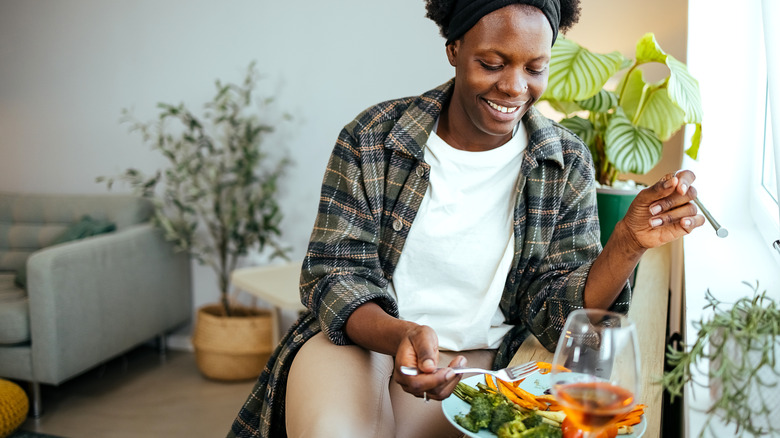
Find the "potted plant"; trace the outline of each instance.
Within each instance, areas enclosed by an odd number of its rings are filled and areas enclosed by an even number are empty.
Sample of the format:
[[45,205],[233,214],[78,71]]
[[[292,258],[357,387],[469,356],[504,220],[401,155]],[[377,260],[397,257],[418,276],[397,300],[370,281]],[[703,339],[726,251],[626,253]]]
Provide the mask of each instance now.
[[[662,50],[652,33],[647,33],[637,42],[635,60],[629,60],[617,51],[607,54],[593,53],[569,39],[559,37],[553,47],[548,86],[542,98],[556,111],[564,115],[560,123],[574,132],[589,146],[594,162],[597,180],[604,187],[613,186],[621,173],[646,174],[661,160],[664,143],[683,126],[690,124],[695,125],[695,132],[685,153],[696,159],[701,138],[702,107],[697,80],[691,76],[684,64]],[[599,214],[602,225],[602,242],[606,242],[616,222],[621,219],[637,191],[631,191],[613,201],[601,195],[615,191],[607,188],[598,193]],[[665,78],[656,82],[646,82],[641,66],[652,63],[663,63],[669,71]],[[606,210],[613,203],[624,210],[616,212],[614,217],[608,217]]]
[[[286,251],[280,244],[282,215],[278,203],[278,182],[289,162],[287,158],[272,158],[262,147],[265,136],[274,130],[275,116],[271,110],[272,98],[256,99],[253,94],[259,76],[253,61],[242,84],[216,82],[216,95],[205,104],[203,116],[197,116],[183,104],[175,105],[159,103],[159,119],[145,123],[133,119],[127,110],[123,111],[123,122],[131,124],[131,130],[140,132],[144,141],[165,158],[166,165],[151,176],[131,167],[117,178],[127,182],[135,193],[151,199],[155,207],[153,220],[177,249],[187,251],[201,263],[212,268],[218,278],[219,304],[202,306],[198,311],[193,339],[199,368],[208,377],[224,380],[255,378],[261,370],[270,351],[270,317],[268,312],[233,304],[230,299],[230,276],[240,260],[252,250],[262,252],[271,249],[270,257],[285,256]],[[115,179],[100,177],[97,182],[105,181],[110,189]],[[248,329],[247,339],[237,331],[244,326]],[[223,330],[224,334],[211,333],[212,328]],[[290,118],[284,113],[278,121]]]
[[[752,296],[742,297],[730,306],[719,301],[707,290],[706,297],[708,304],[705,309],[712,308],[713,314],[694,323],[698,333],[694,343],[679,350],[670,347],[667,353],[670,369],[664,373],[661,383],[673,399],[681,396],[686,385],[692,383],[711,388],[711,403],[707,410],[707,418],[699,436],[703,437],[706,431],[713,427],[712,420],[717,416],[726,424],[736,425],[738,436],[779,436],[780,428],[776,420],[780,414],[780,395],[777,391],[780,380],[780,366],[778,354],[780,350],[780,308],[777,302],[767,296],[767,290],[759,293],[758,283],[754,287],[746,283],[753,290]],[[692,367],[703,372],[708,382],[697,382],[692,374]],[[713,431],[713,436],[722,436],[722,431]]]

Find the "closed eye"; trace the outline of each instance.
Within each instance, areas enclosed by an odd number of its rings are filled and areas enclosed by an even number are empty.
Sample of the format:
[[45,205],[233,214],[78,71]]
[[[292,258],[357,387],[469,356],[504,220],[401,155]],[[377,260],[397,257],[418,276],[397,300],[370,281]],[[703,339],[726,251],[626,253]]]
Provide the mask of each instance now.
[[502,65],[495,65],[486,63],[482,61],[479,61],[482,67],[487,70],[490,71],[497,71],[501,69]]

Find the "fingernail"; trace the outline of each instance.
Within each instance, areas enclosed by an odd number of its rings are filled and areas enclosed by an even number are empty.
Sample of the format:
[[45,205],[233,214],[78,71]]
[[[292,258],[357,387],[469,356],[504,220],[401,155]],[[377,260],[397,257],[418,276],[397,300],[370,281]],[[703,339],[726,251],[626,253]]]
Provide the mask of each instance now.
[[432,359],[426,359],[423,363],[423,367],[435,367],[435,365]]
[[692,222],[691,220],[686,218],[687,219],[683,219],[682,222],[683,227],[687,228],[691,226]]
[[446,373],[445,378],[449,380],[455,376],[455,374],[454,370],[450,370]]
[[650,221],[651,227],[657,227],[661,225],[662,225],[663,221],[659,218],[655,218]]
[[662,208],[660,205],[655,205],[650,208],[650,212],[652,215],[656,215],[661,212]]
[[683,194],[687,193],[688,187],[688,185],[683,183],[683,184],[680,185],[681,190]]

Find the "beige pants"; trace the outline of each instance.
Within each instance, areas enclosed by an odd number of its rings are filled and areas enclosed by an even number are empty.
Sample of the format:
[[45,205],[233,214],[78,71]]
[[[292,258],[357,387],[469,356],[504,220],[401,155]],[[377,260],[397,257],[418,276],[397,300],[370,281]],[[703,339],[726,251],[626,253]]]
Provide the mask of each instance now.
[[[442,413],[440,401],[432,400],[428,403],[404,391],[392,378],[394,362],[391,356],[369,351],[357,346],[337,346],[332,343],[320,332],[305,344],[296,356],[290,369],[286,400],[286,426],[289,437],[336,437],[340,438],[357,437],[363,438],[374,437],[421,437],[430,438],[463,436],[447,420]],[[495,355],[495,350],[476,350],[459,353],[440,352],[439,365],[446,366],[458,354],[465,356],[470,366],[490,367]]]

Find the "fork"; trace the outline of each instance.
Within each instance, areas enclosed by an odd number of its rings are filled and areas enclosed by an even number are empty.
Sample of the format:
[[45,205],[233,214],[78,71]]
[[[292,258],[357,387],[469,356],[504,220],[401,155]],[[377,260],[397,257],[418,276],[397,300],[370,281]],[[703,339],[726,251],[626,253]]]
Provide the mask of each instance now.
[[[504,381],[511,382],[522,379],[539,369],[537,362],[532,362],[534,361],[494,371],[480,368],[462,367],[454,367],[452,368],[456,374],[467,373],[482,373],[492,375]],[[400,370],[403,374],[413,376],[418,374],[419,370],[414,367],[401,366]]]

